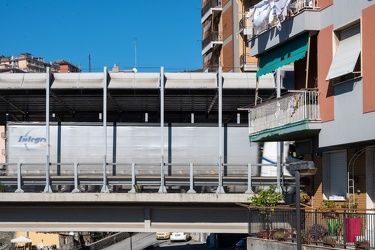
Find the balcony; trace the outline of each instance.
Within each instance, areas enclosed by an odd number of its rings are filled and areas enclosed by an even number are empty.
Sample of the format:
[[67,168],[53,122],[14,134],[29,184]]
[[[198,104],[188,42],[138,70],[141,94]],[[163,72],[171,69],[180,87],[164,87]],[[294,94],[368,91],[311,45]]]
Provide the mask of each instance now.
[[257,71],[257,60],[255,59],[252,60],[252,59],[249,54],[250,53],[245,53],[240,56],[240,66],[242,71],[245,72],[253,72]]
[[201,13],[201,23],[202,23],[208,19],[211,15],[214,15],[214,17],[218,16],[222,11],[221,0],[209,0],[206,5],[202,8]]
[[276,27],[276,20],[268,24],[268,19],[264,21],[264,25],[260,27],[254,27],[253,30],[252,36],[248,36],[250,51],[250,55],[255,56],[261,54],[265,51],[270,49],[307,31],[316,32],[320,30],[320,8],[314,4],[311,6],[307,3],[310,1],[300,0],[292,0],[291,7],[287,16],[281,22],[281,28],[279,31]]
[[43,69],[45,68],[44,64],[36,62],[28,62],[27,65],[28,67],[35,68]]
[[318,134],[321,128],[319,102],[319,91],[296,91],[279,98],[265,102],[251,109],[249,113],[249,129],[251,141],[259,142],[270,141],[287,141],[300,140],[313,137]]
[[240,20],[239,25],[240,33],[244,36],[252,37],[253,35],[253,26],[251,18],[249,12],[246,12],[244,17]]
[[220,46],[223,44],[222,37],[222,33],[218,31],[214,32],[211,32],[202,42],[202,55],[206,54],[206,53],[212,49],[214,49],[218,46]]

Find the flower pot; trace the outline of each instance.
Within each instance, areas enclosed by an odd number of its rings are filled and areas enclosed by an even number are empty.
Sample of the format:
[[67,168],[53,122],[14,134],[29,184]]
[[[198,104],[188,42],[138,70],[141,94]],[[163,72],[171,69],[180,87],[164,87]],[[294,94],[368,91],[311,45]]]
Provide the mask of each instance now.
[[355,250],[361,250],[365,249],[366,250],[370,250],[370,243],[366,241],[359,241],[361,242],[356,242],[355,245]]
[[323,242],[323,246],[328,247],[335,248],[336,244],[324,243]]
[[258,238],[267,239],[268,237],[268,232],[266,231],[262,231],[258,232],[257,236]]
[[360,236],[361,234],[362,222],[362,218],[346,218],[346,242],[355,242],[355,240],[356,236]]

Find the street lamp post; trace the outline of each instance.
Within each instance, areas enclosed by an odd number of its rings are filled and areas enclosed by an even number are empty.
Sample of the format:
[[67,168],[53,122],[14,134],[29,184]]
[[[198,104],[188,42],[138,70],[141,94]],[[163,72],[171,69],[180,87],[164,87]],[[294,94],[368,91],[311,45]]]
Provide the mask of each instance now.
[[289,170],[294,171],[295,171],[296,194],[296,220],[297,242],[297,250],[301,250],[301,216],[300,195],[300,177],[303,176],[313,175],[315,174],[317,170],[314,165],[314,161],[303,161],[299,162],[289,163]]

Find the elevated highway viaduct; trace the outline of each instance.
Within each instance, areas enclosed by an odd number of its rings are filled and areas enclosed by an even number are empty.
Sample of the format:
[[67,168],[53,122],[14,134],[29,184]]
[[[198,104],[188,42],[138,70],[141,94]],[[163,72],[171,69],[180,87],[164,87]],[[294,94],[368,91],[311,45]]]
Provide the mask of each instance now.
[[248,213],[247,209],[239,205],[248,203],[249,194],[221,194],[205,193],[199,194],[177,193],[0,193],[0,231],[32,231],[41,232],[64,231],[110,231],[145,232],[168,231],[227,233],[248,233]]

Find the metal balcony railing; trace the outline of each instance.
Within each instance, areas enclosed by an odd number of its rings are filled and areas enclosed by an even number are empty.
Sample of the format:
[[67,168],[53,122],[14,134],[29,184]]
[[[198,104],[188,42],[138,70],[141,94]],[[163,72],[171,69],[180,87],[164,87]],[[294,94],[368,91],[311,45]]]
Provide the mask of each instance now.
[[222,37],[221,32],[217,31],[213,32],[211,32],[202,42],[202,49],[204,49],[209,43],[214,42],[220,42],[222,41]]
[[252,21],[249,15],[249,12],[246,12],[244,16],[239,22],[239,28],[241,33],[242,31],[243,35],[246,35],[250,37],[253,36],[253,26]]
[[[358,243],[363,243],[358,249],[372,249],[375,247],[375,214],[371,211],[361,211],[349,212],[345,210],[327,212],[309,211],[303,209],[301,212],[301,239],[303,244],[322,246],[328,243],[337,247],[342,248],[360,246]],[[279,208],[259,208],[253,207],[249,209],[249,235],[255,236],[266,239],[275,239],[275,232],[286,232],[284,240],[289,242],[296,241],[296,222],[297,224],[296,210],[292,208],[287,209]]]
[[206,14],[209,9],[221,6],[221,0],[211,0],[209,1],[208,1],[206,5],[202,8],[201,13],[201,17],[202,17]]
[[280,127],[285,125],[302,121],[320,121],[319,96],[319,91],[300,91],[298,92],[294,92],[273,100],[265,102],[257,106],[250,110],[249,117],[250,125],[249,123],[250,134],[256,134],[264,130]]

